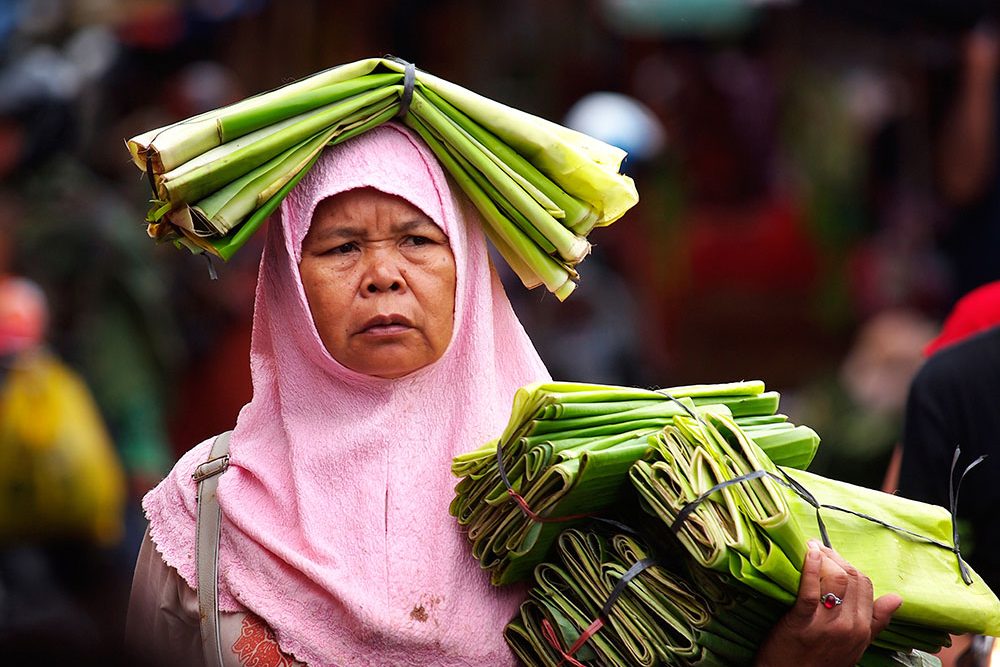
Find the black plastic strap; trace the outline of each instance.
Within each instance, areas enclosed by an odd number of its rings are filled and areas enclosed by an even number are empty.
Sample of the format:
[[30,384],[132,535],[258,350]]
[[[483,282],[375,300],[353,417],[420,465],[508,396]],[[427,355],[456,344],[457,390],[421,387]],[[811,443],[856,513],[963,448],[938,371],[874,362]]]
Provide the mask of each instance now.
[[395,60],[405,65],[403,84],[403,89],[400,99],[400,106],[395,118],[403,118],[408,114],[413,95],[415,83],[415,64],[397,59]]
[[509,492],[514,490],[506,472],[503,460],[502,442],[499,439],[497,443],[496,457],[499,474],[504,485]]
[[[941,548],[947,549],[955,554],[963,581],[970,586],[973,581],[961,555],[957,537],[956,516],[958,493],[962,481],[967,473],[986,457],[981,456],[964,470],[957,485],[952,489],[951,508],[953,527],[953,546],[938,541],[863,513],[837,506],[819,503],[808,490],[781,470],[782,478],[764,470],[756,470],[720,483],[701,494],[682,508],[669,528],[676,534],[687,519],[701,504],[716,492],[734,485],[761,478],[766,477],[790,489],[809,504],[815,508],[817,521],[823,543],[827,547],[833,548],[820,513],[821,509],[838,511],[852,515]],[[953,471],[959,454],[957,449],[952,467]]]
[[618,598],[625,590],[630,581],[646,569],[659,563],[653,558],[646,558],[637,562],[630,567],[617,583],[599,613],[599,618],[606,620],[611,609]]
[[218,274],[213,261],[212,257],[208,252],[204,253],[205,258],[206,258],[209,276],[212,281],[218,280]]
[[756,479],[768,474],[765,470],[758,470],[726,481],[716,485],[711,488],[683,506],[670,526],[670,531],[676,535],[684,523],[688,518],[698,507],[712,495],[719,491],[735,484]]
[[[820,504],[816,498],[803,486],[795,480],[779,469],[782,474],[783,480],[779,480],[779,483],[783,483],[792,490],[814,508],[817,524],[823,544],[829,548],[833,547],[819,509],[827,506]],[[846,509],[843,511],[855,514],[855,512]],[[871,519],[877,522],[882,523],[880,520]],[[831,509],[841,509],[831,507]]]
[[689,407],[673,396],[667,391],[663,389],[655,390],[654,391],[667,397],[671,401],[675,403],[679,406],[692,418],[703,425],[707,426],[700,416],[693,411]]
[[639,532],[627,525],[618,521],[608,518],[594,515],[594,516],[589,517],[591,521],[596,522],[604,526],[613,528],[618,532],[627,534],[639,538],[643,537]]
[[543,636],[562,657],[559,666],[565,662],[575,667],[586,667],[583,663],[572,656],[603,628],[613,605],[632,579],[645,569],[657,563],[654,559],[643,559],[632,566],[617,583],[598,615],[583,631],[572,645],[567,650],[563,648],[554,629],[547,619],[543,619],[541,624]]
[[150,186],[153,200],[157,200],[158,195],[153,171],[152,160],[150,155],[150,151],[147,147],[146,156],[146,173]]
[[952,516],[952,525],[954,549],[957,556],[962,577],[966,584],[971,584],[972,580],[959,550],[959,536],[957,520],[957,512],[958,498],[962,482],[967,474],[988,456],[982,455],[966,467],[960,476],[957,485],[954,480],[955,472],[961,453],[960,446],[956,446],[949,474],[949,495],[950,509]]

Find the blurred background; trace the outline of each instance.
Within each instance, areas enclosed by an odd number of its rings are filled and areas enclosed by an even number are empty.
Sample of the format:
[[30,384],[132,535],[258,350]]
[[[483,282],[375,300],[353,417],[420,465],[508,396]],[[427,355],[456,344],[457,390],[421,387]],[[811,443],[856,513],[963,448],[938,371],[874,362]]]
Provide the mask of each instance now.
[[129,161],[123,139],[339,63],[390,53],[487,96],[599,137],[628,151],[627,171],[637,182],[641,203],[614,226],[596,231],[580,289],[563,304],[506,276],[510,298],[555,378],[654,386],[759,378],[783,394],[783,411],[818,431],[825,441],[814,470],[879,488],[901,431],[907,388],[943,318],[960,295],[1000,277],[1000,189],[995,150],[1000,61],[996,5],[985,0],[364,0],[3,0],[0,14],[0,647],[45,661],[124,660],[116,651],[135,554],[145,526],[138,502],[185,449],[231,426],[250,393],[248,351],[259,242],[210,277],[205,259],[149,242],[143,225],[149,186]]

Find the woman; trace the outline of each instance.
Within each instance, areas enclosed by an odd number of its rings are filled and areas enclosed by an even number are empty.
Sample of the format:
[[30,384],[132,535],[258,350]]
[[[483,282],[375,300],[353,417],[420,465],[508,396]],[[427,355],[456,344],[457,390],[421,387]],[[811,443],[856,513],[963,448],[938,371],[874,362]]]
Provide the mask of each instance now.
[[[500,634],[524,595],[523,587],[492,588],[447,509],[455,486],[448,467],[453,456],[494,437],[505,425],[516,388],[548,377],[544,367],[514,315],[490,263],[476,214],[463,197],[456,197],[430,151],[408,131],[391,123],[328,150],[282,205],[280,222],[271,225],[260,269],[251,356],[254,396],[240,414],[230,444],[230,468],[221,477],[218,494],[223,516],[219,587],[225,664],[396,665],[507,665],[515,662]],[[151,525],[136,571],[129,616],[128,636],[179,665],[200,662],[195,566],[195,487],[191,471],[208,458],[211,441],[191,449],[143,503]],[[866,646],[874,630],[870,582],[848,568],[824,584],[847,602],[819,618],[819,565],[834,562],[818,550],[806,567],[816,591],[788,617],[761,655],[761,665],[810,664],[793,649],[813,632],[832,640],[822,657],[824,666],[852,664],[858,648]]]

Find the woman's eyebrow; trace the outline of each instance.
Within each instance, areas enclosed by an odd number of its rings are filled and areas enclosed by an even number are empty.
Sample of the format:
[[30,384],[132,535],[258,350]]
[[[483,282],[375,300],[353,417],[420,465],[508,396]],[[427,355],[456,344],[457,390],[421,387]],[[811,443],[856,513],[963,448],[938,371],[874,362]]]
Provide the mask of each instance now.
[[327,240],[341,238],[347,239],[360,237],[364,234],[365,228],[356,226],[344,225],[338,225],[319,230],[315,236],[316,240]]
[[[334,239],[351,239],[364,238],[370,230],[366,227],[344,223],[329,227],[318,232],[314,237],[318,240],[326,241]],[[440,229],[432,220],[417,218],[394,223],[392,227],[393,233],[402,234],[415,232],[430,227]]]
[[418,218],[399,223],[393,224],[393,230],[402,233],[411,232],[430,227],[436,228],[440,229],[436,223],[428,219]]

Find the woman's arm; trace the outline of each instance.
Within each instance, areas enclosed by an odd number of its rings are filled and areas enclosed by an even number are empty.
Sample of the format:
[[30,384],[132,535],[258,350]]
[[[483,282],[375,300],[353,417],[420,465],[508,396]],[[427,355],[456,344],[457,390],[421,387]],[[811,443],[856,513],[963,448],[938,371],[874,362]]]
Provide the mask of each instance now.
[[147,529],[136,564],[129,604],[126,626],[126,644],[132,654],[159,661],[166,665],[187,665],[196,666],[202,664],[197,598],[175,571],[165,564],[152,542]]
[[[848,563],[834,551],[813,541],[809,546],[802,573],[797,601],[790,611],[781,619],[761,648],[756,661],[756,667],[854,667],[875,636],[887,626],[892,615],[902,603],[902,597],[889,593],[875,600],[871,580]],[[820,598],[827,593],[832,593],[842,600],[842,604],[825,605]]]

